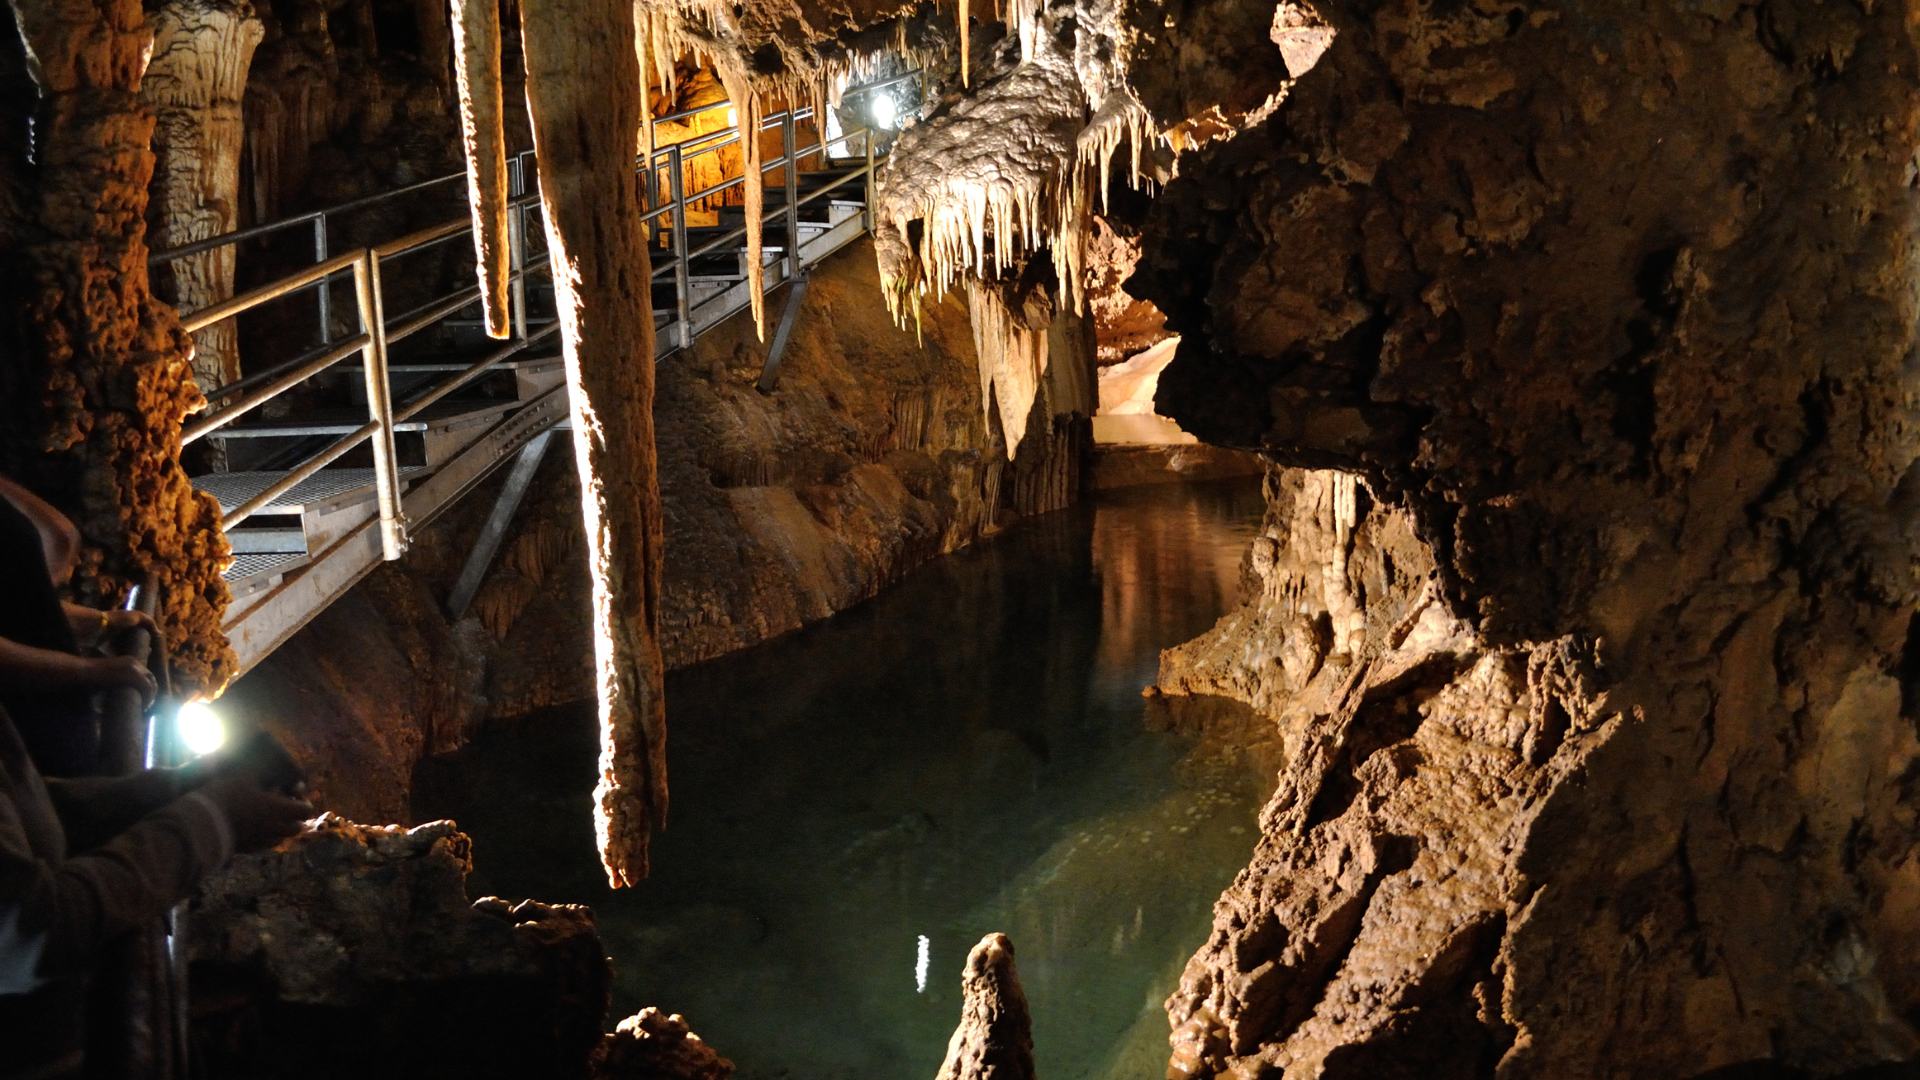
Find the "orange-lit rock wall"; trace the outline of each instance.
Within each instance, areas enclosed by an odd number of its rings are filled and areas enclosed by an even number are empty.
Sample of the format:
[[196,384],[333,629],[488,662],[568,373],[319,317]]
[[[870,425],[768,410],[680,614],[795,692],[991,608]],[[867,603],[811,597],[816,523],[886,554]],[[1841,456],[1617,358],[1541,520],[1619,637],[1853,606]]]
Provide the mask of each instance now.
[[48,495],[78,522],[87,543],[77,581],[81,595],[100,603],[118,602],[132,585],[152,575],[178,675],[184,684],[220,684],[232,659],[217,628],[228,594],[218,575],[228,554],[213,501],[194,494],[178,464],[180,420],[200,402],[189,364],[189,343],[171,309],[155,301],[148,286],[145,210],[154,161],[149,141],[155,121],[137,97],[151,38],[139,3],[51,2],[20,7],[18,29],[36,62],[29,78],[18,41],[9,33],[1,73],[12,135],[0,151],[7,194],[0,204],[0,247],[8,306],[0,324],[5,469]]

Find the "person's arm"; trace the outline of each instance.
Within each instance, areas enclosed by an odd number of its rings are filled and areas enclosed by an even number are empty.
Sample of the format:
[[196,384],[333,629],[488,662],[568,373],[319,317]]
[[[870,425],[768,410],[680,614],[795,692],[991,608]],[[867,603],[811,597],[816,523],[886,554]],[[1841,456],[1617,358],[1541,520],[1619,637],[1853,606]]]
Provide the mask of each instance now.
[[42,977],[87,969],[107,942],[155,917],[186,896],[202,877],[225,861],[234,850],[234,834],[220,805],[200,791],[178,799],[96,848],[56,862],[42,858],[32,849],[15,798],[23,793],[17,788],[0,793],[0,926],[8,927],[10,940],[0,942],[0,952],[39,957],[37,971]]
[[57,815],[67,834],[69,851],[83,852],[105,841],[166,804],[215,781],[234,777],[246,786],[268,793],[292,794],[304,788],[304,776],[281,745],[269,734],[258,731],[210,755],[206,755],[179,766],[147,769],[131,775],[115,777],[45,778],[45,785]]
[[0,476],[0,497],[4,497],[31,521],[40,535],[48,571],[55,585],[65,585],[71,578],[78,560],[80,545],[80,532],[68,517],[27,489],[4,476]]
[[164,912],[235,853],[262,849],[297,831],[314,810],[305,801],[259,790],[241,776],[223,776],[153,812],[99,845],[54,862],[33,850],[15,799],[36,796],[0,771],[0,956],[36,956],[39,978],[88,969],[106,944]]
[[87,657],[56,650],[33,647],[0,636],[0,689],[31,692],[108,689],[125,686],[140,690],[145,705],[151,705],[157,691],[157,682],[144,663],[124,656]]
[[83,852],[102,844],[164,806],[200,787],[211,776],[208,766],[199,763],[173,768],[155,768],[120,777],[45,778],[47,791],[65,831],[70,851]]

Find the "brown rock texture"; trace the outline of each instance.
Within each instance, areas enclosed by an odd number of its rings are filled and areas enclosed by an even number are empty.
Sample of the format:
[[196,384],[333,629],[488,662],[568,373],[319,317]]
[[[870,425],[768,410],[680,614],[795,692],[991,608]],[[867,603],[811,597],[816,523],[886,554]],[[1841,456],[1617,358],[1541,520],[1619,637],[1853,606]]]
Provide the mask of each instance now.
[[1098,359],[1102,366],[1117,363],[1166,339],[1165,317],[1152,303],[1136,298],[1125,286],[1141,256],[1138,232],[1116,219],[1096,215],[1092,218],[1086,253],[1088,307],[1095,321],[1098,340]]
[[1090,463],[1087,486],[1092,490],[1107,490],[1167,483],[1187,483],[1261,475],[1265,465],[1256,454],[1200,444],[1142,445],[1097,445]]
[[863,241],[816,268],[773,394],[754,390],[765,356],[741,317],[662,365],[660,397],[662,464],[669,536],[662,633],[670,665],[679,666],[752,645],[856,604],[930,558],[958,549],[1014,519],[1067,506],[1078,497],[1087,442],[1092,339],[1086,320],[1063,314],[1044,324],[1056,358],[1030,408],[1027,439],[1009,461],[1004,438],[982,407],[969,314],[957,295],[928,310],[920,337],[894,327],[876,299],[879,281],[869,246]]
[[240,857],[203,886],[194,906],[191,931],[196,1067],[212,1077],[305,1078],[442,1076],[720,1080],[732,1072],[681,1020],[648,1010],[603,1035],[612,975],[591,911],[581,906],[466,898],[471,842],[446,821],[411,828],[362,826],[328,814],[272,851]]
[[228,553],[213,500],[194,494],[179,466],[181,420],[201,403],[189,366],[189,344],[170,308],[154,300],[148,282],[145,213],[155,159],[149,145],[155,120],[137,97],[152,38],[139,3],[45,2],[19,3],[0,48],[0,95],[10,135],[0,146],[0,288],[11,300],[0,333],[0,468],[55,500],[77,522],[86,543],[76,581],[83,598],[110,603],[151,574],[181,689],[224,683],[232,656],[217,628],[228,596],[219,574]]
[[[154,111],[157,122],[153,142],[158,161],[149,211],[154,245],[166,250],[232,231],[240,222],[239,176],[244,128],[241,107],[249,67],[264,30],[250,3],[240,0],[173,0],[152,13],[153,56],[140,88],[143,101]],[[157,272],[156,291],[180,310],[194,311],[234,295],[235,249],[223,247],[170,262]],[[232,381],[241,373],[236,328],[230,320],[194,334],[193,372],[201,388],[208,391]]]
[[654,340],[648,252],[632,161],[644,93],[634,51],[634,8],[588,0],[557,0],[522,7],[521,30],[547,245],[562,341],[592,597],[591,611],[602,742],[594,814],[601,858],[614,888],[645,878],[650,836],[667,821],[666,727],[659,628],[664,539],[654,431]]
[[970,951],[962,976],[963,998],[961,1022],[954,1033],[936,1080],[1032,1080],[1035,1076],[1030,1016],[1015,966],[1012,942],[1002,933],[989,933]]
[[1342,472],[1277,475],[1268,536],[1250,557],[1250,605],[1166,661],[1166,686],[1250,699],[1282,721],[1291,749],[1251,864],[1220,899],[1214,930],[1170,1001],[1177,1074],[1193,1076],[1691,1076],[1755,1062],[1823,1077],[1913,1056],[1920,1047],[1920,861],[1916,861],[1916,435],[1913,160],[1920,112],[1914,6],[1436,6],[1394,0],[1380,5],[1325,3],[1274,24],[1297,82],[1266,122],[1186,154],[1148,222],[1140,280],[1183,340],[1160,385],[1159,409],[1208,442],[1259,450],[1287,464]]
[[664,1014],[650,1007],[622,1021],[615,1032],[604,1036],[594,1055],[591,1074],[594,1080],[726,1080],[734,1074],[732,1063],[722,1057],[690,1030],[682,1016]]

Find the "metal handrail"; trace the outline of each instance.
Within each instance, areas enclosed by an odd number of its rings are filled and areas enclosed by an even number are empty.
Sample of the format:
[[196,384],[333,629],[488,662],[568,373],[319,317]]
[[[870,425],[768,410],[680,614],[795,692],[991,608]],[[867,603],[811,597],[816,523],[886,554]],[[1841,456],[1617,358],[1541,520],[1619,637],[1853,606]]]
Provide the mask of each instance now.
[[[264,236],[302,224],[310,224],[444,184],[465,180],[467,173],[462,170],[425,179],[321,208],[288,215],[282,218],[151,253],[148,259],[149,266],[156,266],[220,247]],[[918,78],[922,73],[917,69],[887,79],[847,89],[841,96],[842,102]],[[733,105],[729,99],[722,99],[656,118],[655,124],[674,123]],[[511,171],[518,178],[525,175],[525,162],[531,160],[534,150],[526,149],[509,155]],[[692,136],[678,145],[686,145],[717,137],[738,141],[738,131],[715,131]],[[780,124],[780,113],[763,123],[762,131]],[[663,154],[666,148],[656,148],[656,155]],[[850,138],[857,133],[848,132],[842,138]],[[812,115],[810,107],[799,111]]]
[[356,252],[330,259],[182,317],[183,330],[192,333],[218,323],[252,308],[314,284],[353,265],[359,257]]
[[[358,353],[362,355],[369,419],[222,516],[225,530],[264,509],[362,443],[372,443],[384,558],[397,560],[407,547],[393,434],[396,428],[498,365],[557,334],[558,322],[529,331],[524,282],[535,274],[551,273],[551,264],[528,250],[528,214],[539,212],[540,195],[527,191],[531,150],[511,159],[508,213],[510,341],[395,408],[387,368],[387,348],[478,303],[482,290],[475,284],[429,300],[392,320],[386,317],[381,279],[383,263],[471,234],[471,219],[465,215],[337,256],[326,254],[325,217],[464,177],[464,171],[157,253],[150,262],[166,262],[305,222],[315,224],[315,263],[181,318],[187,332],[199,331],[300,290],[317,289],[322,341],[320,349],[208,393],[207,400],[231,403],[183,428],[183,443],[209,437],[257,408]],[[745,182],[738,176],[688,196],[683,183],[690,162],[740,142],[739,131],[704,134],[637,157],[651,198],[657,194],[660,168],[668,170],[668,200],[642,217],[648,223],[668,217],[673,259],[651,276],[672,272],[676,283],[677,349],[691,346],[695,333],[689,289],[690,262],[746,235],[746,223],[690,252],[685,221],[688,207]],[[833,143],[861,139],[864,163],[802,198],[798,194],[798,165],[810,156],[827,157],[830,144],[824,125],[816,125],[817,142],[803,151],[795,146],[798,122],[816,116],[811,107],[787,110],[763,121],[758,131],[782,131],[782,154],[760,170],[785,169],[785,205],[762,213],[761,227],[777,215],[786,217],[788,276],[797,277],[805,270],[800,241],[799,207],[859,178],[867,184],[870,208],[878,133],[870,125],[841,133]],[[332,340],[330,282],[348,272],[353,276],[358,330],[342,340]],[[913,72],[849,92],[842,100],[919,76]],[[730,104],[722,100],[671,115],[666,120],[691,117]]]

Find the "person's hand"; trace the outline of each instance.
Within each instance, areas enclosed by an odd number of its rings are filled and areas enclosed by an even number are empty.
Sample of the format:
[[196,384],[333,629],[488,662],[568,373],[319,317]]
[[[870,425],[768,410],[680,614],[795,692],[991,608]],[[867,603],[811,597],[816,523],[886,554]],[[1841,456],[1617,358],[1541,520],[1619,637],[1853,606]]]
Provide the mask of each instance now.
[[304,790],[306,782],[305,774],[280,742],[266,730],[256,730],[238,743],[217,751],[204,760],[210,763],[214,775],[234,775],[247,780],[262,790],[298,795]]
[[137,690],[141,695],[143,710],[151,707],[158,693],[157,680],[144,662],[127,656],[106,656],[92,659],[89,666],[92,684],[98,688],[109,689],[125,687]]
[[136,610],[115,610],[106,612],[105,632],[107,636],[116,636],[137,628],[146,630],[157,639],[159,635],[159,629],[156,622],[148,612]]
[[244,777],[227,774],[210,781],[201,790],[218,805],[226,816],[232,830],[236,852],[249,852],[264,849],[299,831],[304,822],[317,815],[316,809],[304,800],[262,790]]

